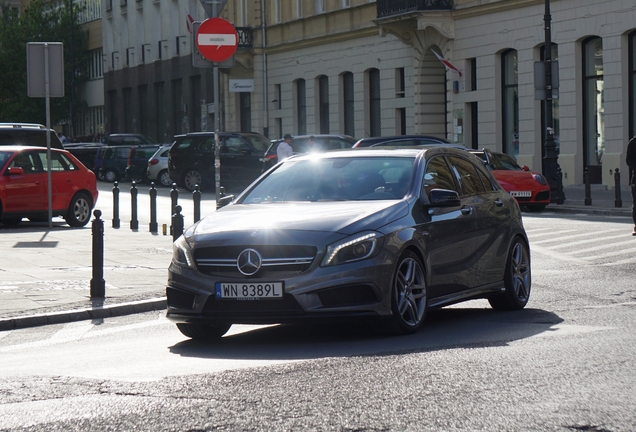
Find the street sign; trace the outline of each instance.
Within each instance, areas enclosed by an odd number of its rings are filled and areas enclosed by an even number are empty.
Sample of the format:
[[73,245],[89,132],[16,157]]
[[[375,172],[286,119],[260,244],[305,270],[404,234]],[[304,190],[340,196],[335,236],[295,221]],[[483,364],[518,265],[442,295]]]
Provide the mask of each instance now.
[[[232,68],[235,66],[234,55],[227,60],[217,63],[211,61],[204,58],[198,49],[192,49],[192,63],[193,67],[202,68],[211,68],[215,66],[224,69]],[[202,22],[196,22],[196,21],[192,23],[193,28],[192,41],[192,46],[196,46],[197,33],[200,26]]]
[[[28,97],[64,97],[64,70],[63,43],[59,42],[27,42],[27,93]],[[49,80],[49,95],[46,94],[46,81]],[[45,57],[48,61],[48,69],[45,66]],[[47,69],[50,76],[44,76]],[[45,49],[49,51],[45,56]]]
[[222,62],[232,57],[236,50],[238,45],[238,35],[233,25],[227,20],[220,18],[209,18],[202,22],[196,33],[196,44],[199,51],[204,58],[214,62]]

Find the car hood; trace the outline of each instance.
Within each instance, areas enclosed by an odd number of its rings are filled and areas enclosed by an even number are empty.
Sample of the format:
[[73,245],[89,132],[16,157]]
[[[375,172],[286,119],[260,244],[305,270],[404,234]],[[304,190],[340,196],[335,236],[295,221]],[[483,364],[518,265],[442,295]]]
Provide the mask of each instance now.
[[313,231],[318,232],[337,233],[348,235],[367,230],[377,229],[408,214],[408,204],[405,200],[397,201],[386,201],[307,202],[270,204],[240,204],[230,205],[219,210],[202,219],[194,229],[194,236],[196,241],[205,240],[206,236],[222,233],[245,231],[280,230]]
[[530,171],[504,170],[493,170],[492,173],[495,178],[506,191],[531,190],[539,190],[548,189],[549,185],[543,185],[539,183],[534,179],[533,174],[537,173]]

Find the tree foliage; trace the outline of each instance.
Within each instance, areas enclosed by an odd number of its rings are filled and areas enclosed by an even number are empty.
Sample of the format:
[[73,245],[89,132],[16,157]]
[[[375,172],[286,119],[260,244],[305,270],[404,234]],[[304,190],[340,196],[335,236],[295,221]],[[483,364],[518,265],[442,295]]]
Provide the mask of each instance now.
[[27,96],[27,72],[26,49],[27,42],[62,42],[64,46],[64,77],[65,81],[64,98],[50,98],[51,125],[55,125],[69,118],[70,114],[71,98],[75,99],[74,103],[77,107],[76,93],[73,89],[72,82],[76,85],[87,79],[86,65],[88,61],[88,33],[81,29],[77,19],[79,8],[74,4],[71,10],[70,3],[64,2],[57,8],[51,10],[51,2],[44,0],[33,0],[29,3],[28,8],[21,13],[16,8],[9,8],[7,4],[0,0],[0,121],[9,122],[30,122],[46,124],[45,98],[31,98]]

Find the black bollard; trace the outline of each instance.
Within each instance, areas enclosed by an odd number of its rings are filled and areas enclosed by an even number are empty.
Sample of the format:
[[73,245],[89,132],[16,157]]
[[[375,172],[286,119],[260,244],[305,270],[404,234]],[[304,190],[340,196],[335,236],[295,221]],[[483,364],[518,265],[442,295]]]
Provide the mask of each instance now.
[[194,213],[194,221],[195,223],[199,221],[200,220],[201,208],[201,193],[199,185],[195,185],[195,190],[193,191]]
[[[178,198],[179,194],[176,183],[172,183],[172,189],[170,193],[171,201],[171,211],[175,211],[174,210],[178,203]],[[171,223],[170,229],[170,233],[172,236],[173,232],[173,226]]]
[[135,181],[132,181],[131,192],[131,215],[130,228],[133,230],[137,230],[139,226],[138,219],[138,206],[137,202],[138,192]]
[[557,195],[556,204],[561,206],[564,202],[563,181],[563,175],[562,171],[560,167],[558,167],[557,170]]
[[102,212],[97,209],[93,213],[95,218],[92,222],[91,230],[92,236],[92,278],[90,282],[90,294],[91,298],[105,298],[105,281],[103,277],[104,273],[104,222],[100,219]]
[[615,171],[614,175],[615,185],[615,207],[620,208],[622,207],[621,191],[620,182],[620,175],[619,168],[616,168]]
[[119,207],[119,198],[120,190],[118,186],[118,182],[115,180],[113,190],[113,211],[112,228],[120,228]]
[[151,182],[151,187],[149,191],[150,199],[150,216],[151,220],[149,226],[149,232],[154,233],[158,233],[157,212],[157,191],[154,182]]
[[584,175],[585,195],[585,200],[584,204],[587,206],[592,205],[591,192],[590,182],[589,177],[588,168],[586,167],[584,171]]
[[181,215],[182,207],[178,204],[175,208],[175,212],[172,216],[172,233],[173,241],[175,241],[183,234],[184,226],[184,218],[182,214]]

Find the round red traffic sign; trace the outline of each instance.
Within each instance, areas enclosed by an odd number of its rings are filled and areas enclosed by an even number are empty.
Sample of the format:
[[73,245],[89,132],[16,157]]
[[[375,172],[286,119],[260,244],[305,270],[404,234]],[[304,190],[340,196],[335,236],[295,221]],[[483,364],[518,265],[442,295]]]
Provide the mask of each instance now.
[[196,44],[202,56],[207,59],[214,62],[222,62],[230,58],[235,52],[238,45],[238,35],[234,26],[227,20],[220,18],[209,18],[201,23],[196,34]]

